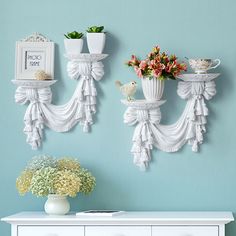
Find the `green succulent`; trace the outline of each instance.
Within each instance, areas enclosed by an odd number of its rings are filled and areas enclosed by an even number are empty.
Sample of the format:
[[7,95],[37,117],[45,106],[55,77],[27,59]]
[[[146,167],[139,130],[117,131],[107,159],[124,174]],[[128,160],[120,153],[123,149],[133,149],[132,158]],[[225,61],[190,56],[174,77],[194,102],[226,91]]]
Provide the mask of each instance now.
[[89,27],[87,30],[88,33],[100,33],[104,30],[104,26],[91,26],[93,27]]
[[83,33],[81,32],[74,31],[66,34],[63,35],[68,39],[79,39],[83,37]]

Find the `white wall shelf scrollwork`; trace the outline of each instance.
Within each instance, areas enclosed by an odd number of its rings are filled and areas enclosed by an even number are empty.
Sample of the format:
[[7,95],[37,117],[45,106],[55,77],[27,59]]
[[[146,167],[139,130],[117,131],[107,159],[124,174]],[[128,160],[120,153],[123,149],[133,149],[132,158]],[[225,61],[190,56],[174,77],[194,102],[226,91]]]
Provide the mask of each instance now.
[[107,57],[107,54],[89,54],[85,53],[78,55],[65,55],[69,60],[67,66],[67,71],[68,75],[71,79],[78,80],[77,90],[77,94],[78,102],[80,103],[79,110],[80,115],[79,116],[80,124],[83,125],[83,132],[89,132],[89,127],[93,124],[93,120],[92,116],[96,113],[96,101],[97,91],[95,85],[95,81],[100,81],[104,74],[104,68],[103,64],[101,60]]
[[192,151],[197,152],[199,148],[199,145],[203,143],[203,135],[206,131],[206,127],[208,113],[208,109],[204,100],[210,100],[216,93],[216,86],[214,80],[221,74],[213,73],[210,74],[183,74],[177,77],[181,80],[178,84],[177,93],[183,100],[184,98],[187,102],[184,111],[178,120],[173,125],[164,125],[160,124],[161,118],[160,106],[166,101],[154,101],[154,102],[143,100],[127,101],[122,99],[122,103],[128,106],[124,114],[124,123],[125,123],[131,126],[136,125],[132,140],[133,144],[131,151],[134,157],[134,164],[140,167],[141,170],[146,170],[151,159],[151,150],[155,147],[165,152],[177,152],[183,145],[187,143],[192,146]]
[[[43,137],[43,130],[45,126],[57,132],[67,132],[79,122],[83,127],[83,131],[88,132],[90,127],[93,123],[93,116],[96,112],[96,99],[97,93],[95,85],[95,81],[99,81],[104,75],[104,67],[101,60],[107,57],[107,54],[94,54],[82,53],[77,55],[66,55],[69,61],[68,60],[67,68],[68,76],[72,79],[78,80],[77,86],[74,93],[69,101],[63,105],[56,105],[52,104],[52,92],[50,86],[54,84],[57,80],[44,80],[42,81],[34,79],[20,79],[16,78],[11,82],[17,86],[15,94],[15,99],[16,103],[23,104],[29,103],[24,118],[24,124],[25,122],[24,132],[27,137],[26,141],[31,145],[32,149],[38,149],[41,145]],[[49,40],[40,34],[36,33],[23,40],[24,43],[28,42],[37,44],[38,43],[49,42]]]
[[21,41],[26,42],[50,42],[50,40],[41,34],[36,32],[31,35],[21,40]]

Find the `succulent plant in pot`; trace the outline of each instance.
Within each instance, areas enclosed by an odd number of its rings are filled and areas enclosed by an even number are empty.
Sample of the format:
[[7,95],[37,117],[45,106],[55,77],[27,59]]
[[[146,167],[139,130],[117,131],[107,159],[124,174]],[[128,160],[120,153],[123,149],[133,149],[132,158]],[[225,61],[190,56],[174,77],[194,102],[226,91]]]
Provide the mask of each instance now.
[[105,33],[103,32],[104,28],[104,26],[92,26],[87,29],[87,41],[89,52],[92,54],[98,54],[102,53],[105,45],[105,41],[106,37]]
[[83,38],[83,33],[75,31],[71,32],[63,35],[66,37],[64,40],[65,49],[67,54],[74,54],[72,55],[80,54],[82,50],[83,46],[83,41],[82,36]]

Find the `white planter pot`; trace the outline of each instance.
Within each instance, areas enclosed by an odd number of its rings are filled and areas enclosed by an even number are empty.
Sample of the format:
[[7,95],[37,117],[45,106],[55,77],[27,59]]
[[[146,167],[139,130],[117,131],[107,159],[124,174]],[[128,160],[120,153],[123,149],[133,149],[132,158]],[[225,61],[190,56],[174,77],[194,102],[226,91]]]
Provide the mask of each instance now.
[[64,42],[66,53],[72,55],[76,55],[81,53],[82,52],[83,44],[83,39],[64,39]]
[[92,54],[100,54],[102,53],[105,46],[105,41],[106,37],[105,33],[87,33],[87,43],[89,51]]
[[142,83],[142,87],[144,96],[146,100],[152,101],[156,101],[161,100],[163,94],[164,88],[164,81],[156,78],[143,78],[141,79]]
[[67,197],[55,194],[49,194],[48,197],[47,201],[45,203],[44,208],[46,213],[50,215],[63,215],[69,212],[70,208],[70,205],[68,199],[67,201]]

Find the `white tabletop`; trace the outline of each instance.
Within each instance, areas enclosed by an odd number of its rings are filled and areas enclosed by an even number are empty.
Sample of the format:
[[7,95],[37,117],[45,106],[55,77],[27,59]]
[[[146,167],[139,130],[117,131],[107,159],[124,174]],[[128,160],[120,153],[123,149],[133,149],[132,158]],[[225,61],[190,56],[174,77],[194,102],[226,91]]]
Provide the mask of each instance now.
[[103,217],[99,216],[76,216],[75,213],[69,213],[68,215],[58,216],[54,216],[48,215],[43,212],[23,212],[3,218],[1,220],[13,224],[41,224],[39,223],[48,224],[57,224],[61,223],[65,224],[88,225],[143,225],[178,224],[209,224],[226,224],[234,220],[234,218],[231,212],[167,212],[152,212],[125,212],[120,215],[110,217],[110,216]]

